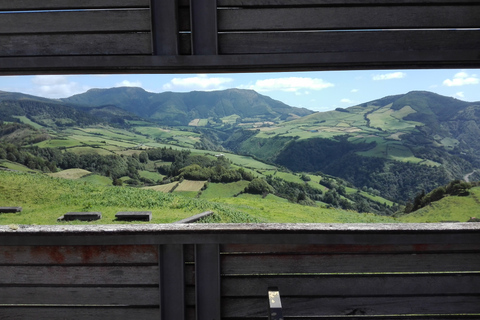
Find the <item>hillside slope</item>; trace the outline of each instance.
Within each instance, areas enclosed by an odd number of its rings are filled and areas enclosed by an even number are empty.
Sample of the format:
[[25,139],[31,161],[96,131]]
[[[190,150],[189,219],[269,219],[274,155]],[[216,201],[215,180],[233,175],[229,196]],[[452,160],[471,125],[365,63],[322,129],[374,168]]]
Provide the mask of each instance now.
[[124,88],[94,89],[62,100],[62,101],[81,105],[98,106],[109,104],[114,105],[144,118],[150,119],[165,125],[188,125],[192,120],[213,118],[217,119],[235,115],[243,119],[250,118],[255,121],[271,121],[278,119],[296,118],[311,114],[312,111],[302,108],[291,107],[281,102],[259,94],[251,90],[230,89],[221,91],[203,92],[196,91],[187,93],[178,93],[172,92],[154,93],[148,92],[140,88],[122,87]]

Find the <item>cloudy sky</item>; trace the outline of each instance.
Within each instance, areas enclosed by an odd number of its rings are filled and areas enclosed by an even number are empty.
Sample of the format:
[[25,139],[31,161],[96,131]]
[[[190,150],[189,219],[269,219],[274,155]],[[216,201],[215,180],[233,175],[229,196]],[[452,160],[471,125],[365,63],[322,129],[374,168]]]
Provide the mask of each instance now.
[[20,92],[50,98],[61,98],[84,92],[92,88],[107,88],[125,86],[141,87],[150,92],[159,92],[172,91],[177,92],[222,90],[230,88],[251,89],[293,106],[306,108],[316,111],[326,111],[341,107],[347,107],[389,95],[400,94],[415,90],[425,90],[467,101],[480,101],[480,69],[450,69],[446,70],[341,71],[274,73],[218,74],[158,75],[96,75],[22,76],[0,76],[0,91]]

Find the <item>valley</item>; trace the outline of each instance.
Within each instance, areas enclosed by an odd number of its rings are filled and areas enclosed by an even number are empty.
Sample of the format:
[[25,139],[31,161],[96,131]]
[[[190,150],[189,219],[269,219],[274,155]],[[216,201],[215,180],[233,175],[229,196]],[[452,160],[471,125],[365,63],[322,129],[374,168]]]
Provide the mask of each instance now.
[[[127,188],[155,195],[160,193],[174,196],[177,202],[186,203],[183,214],[188,214],[193,203],[203,203],[199,207],[223,206],[239,212],[233,220],[221,214],[210,219],[225,222],[394,222],[406,218],[401,214],[403,206],[422,190],[427,192],[452,180],[468,176],[471,182],[479,179],[479,159],[477,132],[480,106],[425,92],[414,92],[404,95],[387,97],[349,108],[321,113],[290,107],[248,90],[228,90],[210,94],[197,92],[194,96],[169,94],[165,102],[151,102],[160,99],[158,95],[148,94],[137,88],[115,88],[90,92],[59,101],[12,93],[0,92],[0,167],[17,172],[33,172],[50,175],[50,179],[68,179],[73,183],[82,183],[106,189]],[[12,201],[29,206],[29,201],[1,194],[0,206]],[[80,204],[75,210],[111,210],[86,204]],[[35,223],[11,218],[13,223]],[[2,181],[11,172],[0,171]],[[166,119],[173,114],[178,114],[176,120]],[[460,213],[460,222],[469,218]],[[158,156],[154,153],[163,152],[171,155]],[[436,213],[428,213],[430,221]],[[55,223],[52,216],[48,223]],[[178,105],[184,106],[172,111]]]

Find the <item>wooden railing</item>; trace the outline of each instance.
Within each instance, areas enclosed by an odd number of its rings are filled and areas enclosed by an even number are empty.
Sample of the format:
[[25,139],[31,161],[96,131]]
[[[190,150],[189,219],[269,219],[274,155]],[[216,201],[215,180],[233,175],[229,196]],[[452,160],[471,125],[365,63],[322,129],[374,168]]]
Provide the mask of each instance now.
[[99,0],[91,1],[63,0],[24,0],[20,1],[0,0],[0,74],[97,73],[147,73],[275,71],[353,69],[468,67],[480,67],[480,0],[215,0]]
[[203,224],[79,226],[0,226],[0,319],[209,319],[268,319],[268,287],[279,287],[285,319],[463,319],[480,319],[480,223],[449,223],[444,224],[332,224],[271,224],[237,225]]

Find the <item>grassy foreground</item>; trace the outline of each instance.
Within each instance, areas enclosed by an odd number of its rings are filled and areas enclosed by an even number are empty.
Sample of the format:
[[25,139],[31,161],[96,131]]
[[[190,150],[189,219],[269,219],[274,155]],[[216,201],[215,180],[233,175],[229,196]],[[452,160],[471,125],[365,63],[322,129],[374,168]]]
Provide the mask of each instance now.
[[[214,211],[215,214],[203,222],[235,223],[288,222],[342,223],[369,222],[395,222],[394,218],[378,216],[371,214],[359,214],[355,212],[317,207],[310,207],[289,203],[283,199],[270,195],[264,199],[260,197],[246,194],[238,197],[199,199],[169,193],[125,187],[104,186],[80,180],[71,180],[52,177],[42,174],[38,174],[4,171],[0,171],[0,206],[22,206],[23,212],[12,214],[0,214],[0,224],[63,224],[67,222],[56,222],[58,218],[67,212],[88,211],[101,212],[103,216],[101,220],[89,223],[97,224],[126,223],[115,221],[115,214],[119,211],[152,211],[152,223],[170,223],[209,210]],[[68,222],[74,224],[80,224],[86,222]]]

